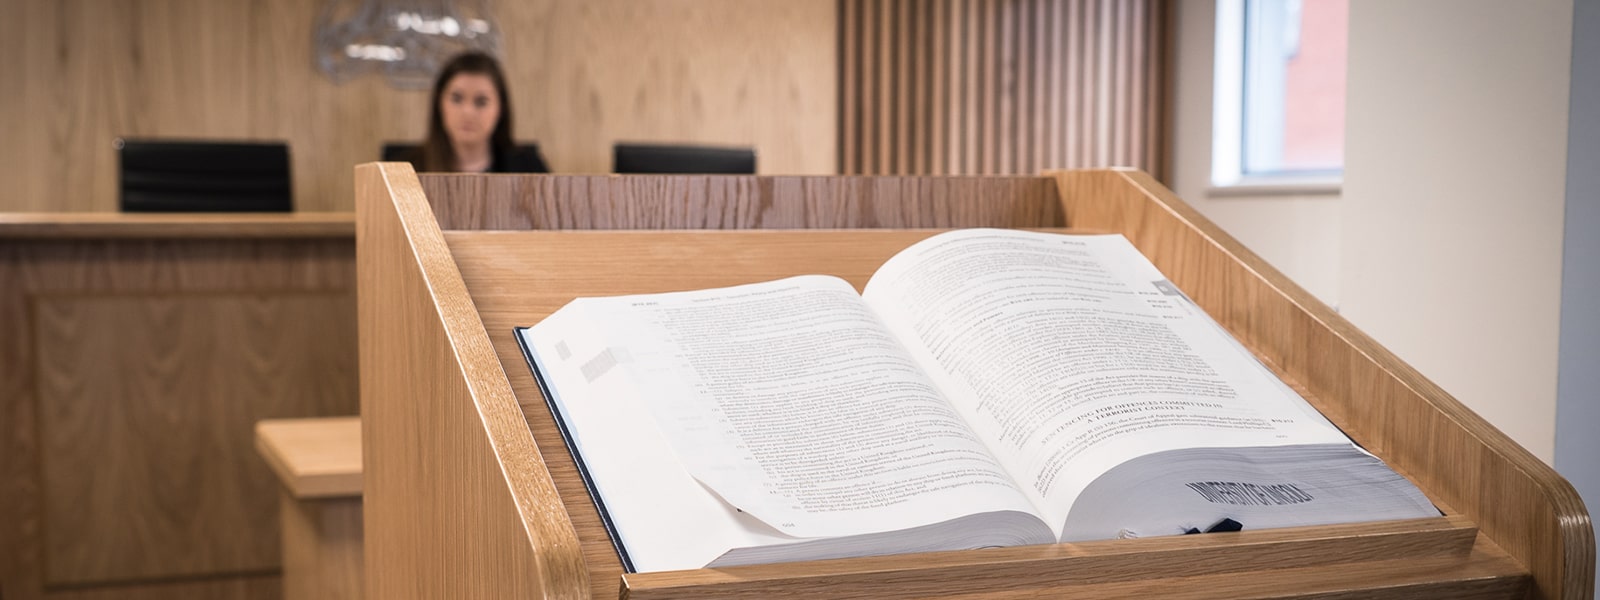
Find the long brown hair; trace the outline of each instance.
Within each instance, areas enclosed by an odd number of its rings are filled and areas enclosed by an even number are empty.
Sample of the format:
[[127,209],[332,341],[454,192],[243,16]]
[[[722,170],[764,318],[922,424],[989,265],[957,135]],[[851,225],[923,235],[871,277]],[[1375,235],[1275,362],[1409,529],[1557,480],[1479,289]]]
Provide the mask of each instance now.
[[447,84],[458,74],[476,74],[488,76],[492,81],[498,94],[500,103],[500,115],[490,139],[493,161],[498,162],[506,160],[514,150],[512,133],[513,125],[511,102],[503,73],[498,61],[486,53],[471,51],[454,56],[441,70],[436,79],[431,97],[430,114],[427,134],[421,149],[420,171],[455,171],[458,167],[454,149],[444,128],[440,108],[440,102]]

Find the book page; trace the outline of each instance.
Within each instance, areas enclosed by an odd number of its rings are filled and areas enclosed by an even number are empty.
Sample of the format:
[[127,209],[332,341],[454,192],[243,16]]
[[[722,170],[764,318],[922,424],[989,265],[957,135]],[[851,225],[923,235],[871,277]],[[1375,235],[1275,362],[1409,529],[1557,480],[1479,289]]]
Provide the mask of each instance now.
[[[735,509],[755,517],[785,535],[800,538],[843,536],[911,528],[984,511],[1032,511],[1032,506],[969,428],[845,281],[830,277],[809,276],[714,290],[576,300],[570,307],[582,311],[585,329],[570,327],[558,339],[540,335],[537,343],[557,353],[566,344],[573,359],[548,367],[563,402],[570,402],[570,391],[622,379],[659,426],[659,436],[684,472]],[[674,502],[653,488],[605,492],[605,502],[614,513],[657,514],[662,519],[684,520],[684,514],[663,514],[658,505]],[[572,429],[587,460],[594,445],[616,446],[608,423],[583,422],[581,411],[571,411]],[[570,351],[577,337],[606,340],[601,348],[588,347],[587,356]],[[594,474],[617,488],[627,485],[628,475],[618,469]]]
[[530,328],[519,330],[519,335],[555,417],[593,496],[615,500],[596,504],[620,552],[625,568],[631,571],[656,571],[700,568],[741,542],[744,532],[728,509],[696,482],[678,462],[650,412],[647,394],[616,368],[618,355],[608,340],[591,324],[581,305],[570,304]]
[[1006,230],[961,230],[929,238],[892,258],[871,280],[864,297],[903,340],[1038,506],[1048,522],[1059,529],[1076,496],[1098,475],[1136,456],[1174,449],[1349,442],[1174,287],[1120,235],[1075,236]]

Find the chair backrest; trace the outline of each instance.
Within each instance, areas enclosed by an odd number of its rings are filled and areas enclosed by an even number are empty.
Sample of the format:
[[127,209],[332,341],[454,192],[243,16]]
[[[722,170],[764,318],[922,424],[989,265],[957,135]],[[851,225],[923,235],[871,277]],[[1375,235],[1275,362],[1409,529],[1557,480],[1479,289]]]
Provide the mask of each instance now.
[[286,142],[244,142],[117,139],[114,143],[119,155],[120,209],[126,212],[287,212],[293,210],[289,149]]
[[[544,159],[537,142],[519,142],[516,147],[516,156],[509,158],[508,165],[511,172],[539,173],[549,173],[550,169]],[[411,162],[418,172],[422,171],[420,167],[421,155],[419,144],[407,142],[385,142],[382,147],[381,160],[385,162]]]
[[382,147],[381,154],[381,160],[384,162],[414,162],[419,159],[420,145],[415,143],[395,142],[385,142]]
[[632,143],[619,143],[614,145],[613,173],[747,174],[756,174],[756,156],[753,148],[745,148]]

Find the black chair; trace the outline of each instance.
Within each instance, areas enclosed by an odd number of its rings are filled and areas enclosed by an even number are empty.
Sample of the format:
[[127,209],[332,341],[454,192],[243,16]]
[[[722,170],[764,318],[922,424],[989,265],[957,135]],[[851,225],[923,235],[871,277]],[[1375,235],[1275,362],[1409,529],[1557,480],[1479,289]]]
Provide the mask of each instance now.
[[[534,142],[523,142],[516,145],[516,155],[510,158],[509,167],[512,172],[541,173],[550,173],[549,168],[543,157],[538,144]],[[398,142],[385,142],[382,147],[381,160],[385,162],[409,162],[420,172],[421,153],[419,144]]]
[[643,174],[656,173],[703,174],[756,174],[756,158],[754,148],[744,148],[628,143],[614,144],[613,172]]
[[420,145],[412,143],[386,142],[382,145],[381,156],[381,162],[412,162],[414,166],[420,160]]
[[116,139],[114,144],[119,156],[120,210],[127,212],[287,212],[293,210],[289,149],[285,142],[237,142]]

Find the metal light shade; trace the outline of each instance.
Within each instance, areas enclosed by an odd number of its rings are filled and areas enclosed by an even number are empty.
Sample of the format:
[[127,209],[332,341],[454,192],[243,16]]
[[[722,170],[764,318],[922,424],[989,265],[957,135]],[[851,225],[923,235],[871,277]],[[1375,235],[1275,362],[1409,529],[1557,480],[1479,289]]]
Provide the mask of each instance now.
[[315,23],[313,56],[317,68],[338,84],[369,73],[382,73],[393,87],[401,89],[426,89],[443,62],[459,52],[477,50],[495,54],[499,47],[499,32],[489,17],[488,0],[337,0],[327,0]]

